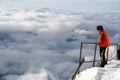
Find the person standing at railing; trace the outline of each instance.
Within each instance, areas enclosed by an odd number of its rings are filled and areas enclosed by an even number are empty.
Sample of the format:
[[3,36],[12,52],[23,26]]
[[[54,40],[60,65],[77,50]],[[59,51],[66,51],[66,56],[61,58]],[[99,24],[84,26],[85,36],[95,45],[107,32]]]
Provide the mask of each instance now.
[[105,58],[105,53],[106,49],[110,44],[109,36],[107,32],[106,32],[102,26],[103,25],[98,25],[97,28],[98,32],[99,30],[99,35],[98,44],[100,48],[100,53],[101,65],[99,66],[103,67],[106,66],[104,65],[108,63],[107,62]]

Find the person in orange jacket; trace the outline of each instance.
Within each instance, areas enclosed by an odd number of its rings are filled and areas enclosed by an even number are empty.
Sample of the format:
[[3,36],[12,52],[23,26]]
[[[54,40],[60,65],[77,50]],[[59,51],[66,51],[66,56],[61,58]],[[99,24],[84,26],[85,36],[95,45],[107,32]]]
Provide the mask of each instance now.
[[98,25],[97,28],[98,32],[99,30],[99,35],[98,44],[100,48],[100,55],[101,63],[101,67],[102,67],[106,66],[104,65],[107,64],[107,62],[105,58],[105,52],[107,47],[109,47],[110,43],[109,36],[107,32],[106,32],[102,26],[103,25]]

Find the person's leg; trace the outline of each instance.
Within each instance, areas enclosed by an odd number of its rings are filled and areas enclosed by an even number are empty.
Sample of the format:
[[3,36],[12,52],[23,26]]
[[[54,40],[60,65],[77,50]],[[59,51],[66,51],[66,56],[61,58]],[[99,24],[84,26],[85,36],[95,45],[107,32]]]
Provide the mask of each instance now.
[[100,55],[101,63],[101,67],[105,67],[104,66],[106,63],[105,57],[105,53],[106,47],[100,47]]

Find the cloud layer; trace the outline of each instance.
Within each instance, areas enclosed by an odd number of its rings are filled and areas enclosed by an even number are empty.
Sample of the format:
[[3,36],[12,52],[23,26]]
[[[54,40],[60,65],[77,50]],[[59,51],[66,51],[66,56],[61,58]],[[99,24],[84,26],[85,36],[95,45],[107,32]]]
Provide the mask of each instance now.
[[[111,42],[119,42],[120,29],[119,27],[120,23],[119,18],[120,20],[120,11],[112,12],[103,12],[89,13],[83,12],[77,13],[58,11],[52,11],[46,8],[41,8],[43,9],[35,10],[31,10],[31,11],[15,9],[9,11],[0,9],[0,62],[0,79],[11,80],[27,80],[31,77],[32,80],[40,79],[45,80],[65,80],[71,76],[77,66],[79,54],[79,50],[80,42],[83,41],[94,41],[96,42],[98,37],[97,36],[98,32],[96,31],[96,27],[98,24],[102,24],[106,30],[107,30],[110,35]],[[89,47],[90,52],[92,51],[91,47],[90,49]]]

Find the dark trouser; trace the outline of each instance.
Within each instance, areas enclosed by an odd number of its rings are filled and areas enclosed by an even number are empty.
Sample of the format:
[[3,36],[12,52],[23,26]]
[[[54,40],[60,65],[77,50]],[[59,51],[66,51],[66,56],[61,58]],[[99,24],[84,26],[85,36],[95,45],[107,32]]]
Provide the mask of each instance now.
[[100,47],[100,55],[101,63],[101,67],[102,67],[106,66],[104,65],[108,63],[107,62],[105,59],[105,53],[106,47]]

